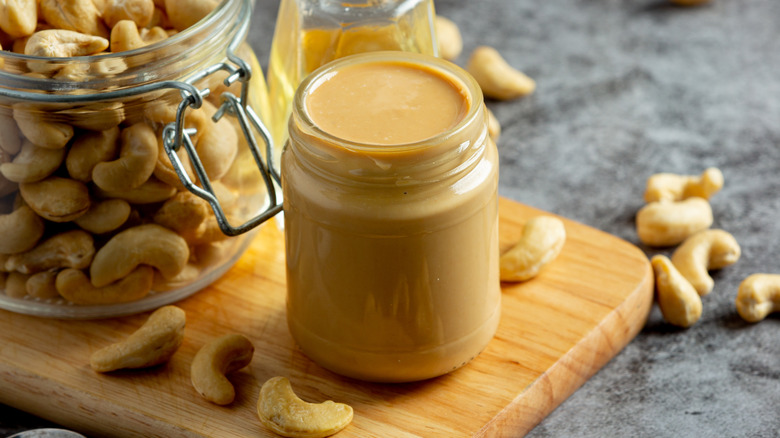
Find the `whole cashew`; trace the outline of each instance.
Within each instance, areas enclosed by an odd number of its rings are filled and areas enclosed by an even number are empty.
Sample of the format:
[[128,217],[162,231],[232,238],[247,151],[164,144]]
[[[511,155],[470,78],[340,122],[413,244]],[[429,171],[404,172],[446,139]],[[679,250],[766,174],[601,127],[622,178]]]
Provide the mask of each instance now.
[[183,31],[198,22],[218,6],[220,2],[219,0],[165,0],[165,11],[175,29],[179,31]]
[[26,105],[16,105],[13,110],[13,116],[19,129],[28,140],[37,146],[54,149],[64,148],[73,136],[74,132],[72,126],[62,123],[46,120],[46,115],[41,111]]
[[138,300],[144,297],[151,291],[154,274],[154,268],[142,264],[123,278],[108,285],[98,288],[94,287],[85,273],[78,269],[65,269],[56,276],[56,290],[61,297],[75,304],[84,305],[101,305],[123,303]]
[[164,306],[153,312],[148,319],[139,329],[124,340],[96,351],[90,356],[90,364],[93,370],[103,373],[126,368],[145,368],[167,362],[179,348],[183,340],[186,317],[184,310],[174,306]]
[[142,47],[146,45],[146,43],[141,37],[136,23],[130,20],[122,20],[112,27],[110,38],[110,45],[111,51],[115,53],[120,52],[127,51]]
[[138,187],[128,190],[104,190],[99,187],[95,187],[95,194],[103,199],[112,198],[122,199],[132,204],[151,204],[165,201],[176,194],[176,188],[161,181],[154,177],[152,177]]
[[109,41],[105,38],[98,36],[94,36],[69,30],[57,29],[37,31],[30,37],[25,46],[24,51],[26,55],[45,57],[69,57],[93,55],[101,52],[107,49],[109,45]]
[[353,420],[353,410],[351,406],[341,403],[336,403],[330,400],[317,404],[304,402],[293,392],[289,380],[284,377],[273,377],[265,382],[262,386],[257,407],[258,416],[261,422],[272,431],[285,437],[302,438],[318,438],[330,436],[343,429]]
[[534,80],[509,65],[496,49],[485,46],[480,46],[473,51],[467,65],[467,71],[474,77],[481,88],[485,96],[501,100],[507,100],[532,94],[536,87]]
[[155,267],[166,278],[172,278],[183,270],[189,258],[189,248],[186,241],[180,236],[174,232],[157,224],[144,224],[124,230],[112,237],[103,247],[98,250],[90,267],[90,276],[92,284],[96,287],[102,287],[126,276],[140,264],[145,264]]
[[[153,174],[160,180],[165,183],[175,187],[179,190],[184,190],[184,186],[175,170],[173,168],[171,161],[164,148],[162,135],[157,135],[158,145],[158,157]],[[189,156],[184,148],[180,148],[176,153],[186,173],[192,181],[197,181],[197,177],[193,169]]]
[[24,298],[27,294],[26,285],[30,275],[17,272],[9,272],[6,279],[5,286],[5,294],[12,298]]
[[35,298],[45,300],[59,297],[55,284],[58,271],[55,269],[40,272],[30,275],[26,283],[26,288],[27,294]]
[[0,216],[0,246],[0,254],[13,254],[28,251],[34,247],[42,236],[45,228],[44,221],[31,209],[27,206],[22,206],[11,213]]
[[681,175],[669,173],[661,173],[653,175],[647,180],[644,198],[646,202],[665,201],[680,201],[695,196],[705,199],[708,199],[722,188],[724,183],[724,178],[722,173],[718,168],[713,167],[706,169],[700,176],[686,175]]
[[676,245],[694,233],[708,228],[712,225],[713,217],[711,206],[707,200],[697,197],[693,197],[682,201],[674,202],[654,202],[647,204],[638,211],[636,218],[636,224],[638,236],[641,242],[647,245],[659,247]]
[[674,325],[682,327],[689,327],[700,319],[702,311],[702,305],[701,298],[694,288],[679,272],[668,257],[661,255],[656,255],[650,260],[655,273],[657,296],[659,307],[665,320]]
[[[144,28],[140,30],[140,37],[146,45],[152,44],[163,40],[169,37],[167,32],[166,32],[164,27],[159,26],[155,26],[150,28]],[[167,20],[167,15],[164,19]],[[155,10],[160,11],[159,8]]]
[[[0,197],[3,197],[12,193],[17,192],[18,188],[18,184],[8,180],[0,172]],[[0,164],[8,163],[12,161],[12,158],[10,154],[4,150],[0,148]]]
[[72,31],[91,36],[97,36],[104,37],[108,35],[107,31],[100,17],[102,15],[92,0],[40,0],[40,12],[44,20],[57,29]]
[[163,292],[182,288],[193,283],[194,281],[198,279],[201,273],[200,267],[192,263],[187,263],[181,272],[172,278],[168,279],[162,276],[159,272],[155,271],[151,288],[157,292]]
[[435,24],[436,36],[438,43],[439,53],[442,58],[452,61],[456,59],[461,54],[463,47],[462,37],[458,26],[451,20],[438,14],[435,19]]
[[10,163],[6,163],[0,164],[0,172],[7,180],[19,183],[24,183],[40,181],[53,173],[59,168],[65,157],[66,151],[64,148],[58,149],[49,149],[36,146],[28,140],[25,140],[20,151]]
[[734,263],[739,259],[741,252],[739,244],[731,234],[723,230],[717,229],[711,229],[698,232],[686,239],[674,252],[671,259],[676,268],[694,287],[700,296],[708,295],[714,287],[714,280],[708,275],[708,270],[721,269]]
[[69,175],[74,179],[85,183],[92,181],[92,172],[95,166],[99,163],[112,160],[116,157],[118,150],[119,127],[115,127],[107,130],[95,132],[86,132],[78,136],[74,141],[68,152],[65,162]]
[[211,210],[207,202],[188,191],[184,191],[178,193],[173,197],[165,202],[159,210],[154,215],[154,222],[175,231],[188,241],[193,241],[204,234],[206,225],[205,222]]
[[736,307],[739,314],[746,322],[758,322],[766,318],[769,314],[780,310],[780,275],[776,274],[752,274],[743,280],[739,287],[736,302]]
[[[112,131],[123,122],[125,117],[123,102],[97,102],[80,106],[76,106],[57,112],[67,116],[67,122],[75,127],[80,128],[98,133],[104,131]],[[96,75],[109,75],[112,73],[110,64],[118,62],[122,65],[121,70],[124,70],[124,65],[120,60],[100,60],[95,62],[89,66],[89,73]]]
[[120,138],[121,147],[120,156],[117,160],[99,163],[94,166],[92,173],[93,182],[103,190],[112,191],[120,191],[134,189],[146,182],[153,173],[157,159],[158,147],[155,131],[145,123],[137,123],[121,131]]
[[111,199],[92,204],[90,208],[85,214],[74,220],[77,225],[85,230],[95,234],[104,234],[116,230],[126,222],[129,217],[131,211],[131,207],[127,201],[119,199]]
[[4,0],[0,2],[0,30],[1,30],[12,37],[17,38],[28,36],[32,34],[35,30],[38,22],[38,5],[36,0]]
[[525,224],[521,240],[511,249],[500,257],[500,277],[502,281],[524,281],[535,277],[540,271],[545,266],[558,256],[566,240],[566,233],[563,223],[559,219],[548,216],[539,216],[531,219]]
[[26,274],[32,274],[53,268],[68,268],[83,269],[90,265],[95,253],[94,243],[91,235],[81,230],[73,230],[57,234],[49,238],[28,251],[10,256],[5,263],[5,270],[10,271],[16,271]]
[[12,117],[3,115],[0,115],[0,148],[6,153],[13,155],[17,154],[20,151],[22,143],[24,139],[16,123]]
[[194,357],[191,366],[191,381],[196,391],[207,400],[218,405],[226,405],[232,403],[235,397],[235,390],[231,382],[227,379],[226,375],[245,367],[251,362],[254,351],[254,346],[248,338],[239,334],[229,334],[213,340],[201,348]]
[[66,222],[74,220],[88,211],[91,203],[88,189],[83,183],[70,179],[55,176],[51,176],[43,180],[30,183],[23,183],[19,185],[20,194],[26,203],[39,215],[45,219],[55,222]]
[[488,124],[487,122],[489,137],[495,142],[497,142],[500,136],[501,132],[501,126],[499,121],[494,114],[489,108],[485,107],[488,118]]
[[106,0],[103,12],[103,18],[105,22],[109,27],[114,28],[120,21],[125,20],[134,22],[139,29],[145,27],[150,24],[154,14],[155,6],[153,0]]
[[[236,130],[229,119],[224,117],[217,122],[206,124],[203,132],[200,136],[197,142],[196,148],[205,170],[210,180],[215,181],[220,179],[228,172],[238,153],[238,138]],[[214,106],[208,102],[204,102],[203,108],[207,113],[211,117],[216,110]]]

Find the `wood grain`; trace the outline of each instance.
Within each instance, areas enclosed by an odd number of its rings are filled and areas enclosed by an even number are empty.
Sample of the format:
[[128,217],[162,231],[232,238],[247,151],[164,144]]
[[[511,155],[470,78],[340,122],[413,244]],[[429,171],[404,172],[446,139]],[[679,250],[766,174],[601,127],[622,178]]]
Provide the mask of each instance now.
[[[503,285],[502,319],[496,336],[483,353],[465,367],[443,377],[412,384],[371,384],[342,378],[315,365],[298,350],[287,330],[284,313],[285,293],[283,236],[275,225],[266,225],[258,232],[249,250],[227,274],[204,290],[177,304],[188,312],[185,342],[169,363],[147,371],[131,371],[100,375],[90,370],[88,357],[98,348],[121,339],[139,326],[149,314],[96,321],[51,320],[0,311],[0,401],[93,436],[153,437],[230,437],[273,436],[257,420],[255,409],[261,383],[276,374],[289,377],[297,393],[306,400],[317,402],[331,399],[353,405],[356,419],[337,437],[523,436],[632,340],[644,324],[652,303],[652,275],[646,256],[631,243],[564,218],[568,238],[561,255],[536,278],[526,283]],[[232,332],[246,334],[257,349],[252,364],[231,377],[237,388],[236,402],[226,408],[210,404],[196,394],[189,381],[189,366],[198,348],[213,337]],[[504,199],[500,200],[500,232],[503,251],[519,237],[525,220],[545,212]]]

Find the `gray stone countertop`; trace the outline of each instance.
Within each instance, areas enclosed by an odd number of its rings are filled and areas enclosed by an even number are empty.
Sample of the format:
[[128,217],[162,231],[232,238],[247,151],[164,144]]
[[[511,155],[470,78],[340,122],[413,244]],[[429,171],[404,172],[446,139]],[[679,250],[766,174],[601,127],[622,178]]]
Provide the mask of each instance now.
[[[703,299],[702,319],[690,329],[677,329],[664,322],[656,306],[638,337],[529,433],[533,437],[780,437],[780,318],[773,316],[755,325],[742,322],[733,303],[740,280],[755,272],[780,273],[780,2],[773,0],[716,0],[696,8],[675,7],[663,0],[567,0],[553,1],[507,0],[455,1],[436,0],[437,11],[458,23],[464,38],[464,54],[456,61],[463,66],[473,47],[484,44],[496,47],[507,60],[538,81],[534,95],[509,102],[487,101],[504,128],[498,144],[501,158],[500,192],[503,196],[582,222],[636,244],[649,255],[672,252],[640,246],[634,227],[634,215],[643,204],[642,195],[647,177],[658,172],[697,174],[709,166],[719,167],[725,175],[725,188],[711,199],[715,227],[730,231],[742,245],[742,259],[735,265],[714,273],[715,290]],[[250,39],[265,69],[267,62],[278,1],[258,0]],[[6,407],[0,409],[0,435],[49,424]]]

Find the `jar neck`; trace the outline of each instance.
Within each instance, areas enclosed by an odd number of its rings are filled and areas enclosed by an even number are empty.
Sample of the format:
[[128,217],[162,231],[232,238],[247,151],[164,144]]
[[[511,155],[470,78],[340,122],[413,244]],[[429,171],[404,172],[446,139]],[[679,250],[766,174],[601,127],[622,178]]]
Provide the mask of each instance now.
[[[434,57],[402,52],[376,52],[347,57],[327,65],[311,74],[299,87],[294,100],[292,115],[289,121],[289,138],[287,149],[308,172],[330,181],[345,185],[400,186],[433,184],[464,174],[473,168],[485,154],[488,137],[485,108],[481,91],[472,77],[455,65]],[[363,144],[333,136],[319,128],[310,115],[305,101],[310,87],[322,78],[333,74],[337,69],[364,62],[378,62],[382,61],[400,61],[420,63],[427,68],[435,69],[462,87],[468,108],[463,118],[452,128],[430,138],[412,143],[387,145],[381,144]]]
[[80,96],[79,100],[83,101],[85,95],[93,95],[97,101],[107,91],[127,90],[160,81],[177,80],[195,73],[213,63],[215,55],[224,55],[225,48],[241,29],[241,18],[251,14],[251,4],[249,0],[228,0],[223,2],[205,18],[191,27],[157,43],[129,51],[109,54],[66,58],[47,58],[0,51],[0,98],[4,88],[25,93],[56,93],[61,101],[66,101],[69,95]]

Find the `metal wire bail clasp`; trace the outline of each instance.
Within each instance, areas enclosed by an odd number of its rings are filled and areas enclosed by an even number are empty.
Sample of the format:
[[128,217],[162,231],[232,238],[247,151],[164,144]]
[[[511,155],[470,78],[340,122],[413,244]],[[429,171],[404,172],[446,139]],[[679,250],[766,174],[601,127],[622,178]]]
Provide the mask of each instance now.
[[[221,104],[212,118],[215,123],[226,115],[236,118],[264,181],[268,196],[268,206],[254,217],[237,226],[231,225],[217,198],[191,138],[197,131],[193,129],[185,129],[185,113],[188,108],[198,109],[211,91],[207,88],[200,90],[194,87],[181,91],[182,101],[177,108],[176,121],[168,124],[163,131],[163,145],[173,167],[184,186],[192,193],[208,202],[212,207],[221,231],[228,236],[234,236],[248,231],[279,213],[283,208],[274,184],[281,186],[281,178],[273,163],[273,142],[269,132],[256,113],[247,102],[252,68],[234,53],[243,38],[239,35],[227,48],[227,58],[232,63],[222,62],[212,66],[183,81],[192,84],[221,70],[228,71],[228,76],[223,82],[228,87],[238,81],[241,85],[241,97],[225,91],[221,96]],[[179,157],[176,153],[183,145],[189,157],[193,168],[200,182],[200,186],[194,183],[185,170]],[[265,145],[265,159],[262,154],[254,132],[259,133]]]

